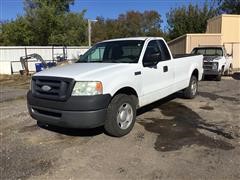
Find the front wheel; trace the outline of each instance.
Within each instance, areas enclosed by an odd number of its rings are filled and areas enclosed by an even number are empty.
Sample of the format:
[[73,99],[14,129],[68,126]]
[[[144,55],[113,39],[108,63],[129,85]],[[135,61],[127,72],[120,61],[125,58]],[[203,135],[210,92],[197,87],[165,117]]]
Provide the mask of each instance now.
[[222,77],[222,76],[224,73],[224,68],[223,66],[220,73],[219,71],[219,73],[216,77],[216,81],[221,81]]
[[120,137],[125,135],[129,133],[132,129],[134,125],[136,118],[136,102],[133,97],[125,94],[118,94],[113,98],[108,107],[107,119],[106,119],[104,127],[106,131],[108,134],[113,136]]
[[216,77],[216,81],[221,81],[222,77],[222,74],[220,72]]
[[198,81],[196,77],[194,76],[192,76],[190,80],[189,86],[185,89],[184,90],[184,97],[188,99],[192,99],[197,95],[198,89]]

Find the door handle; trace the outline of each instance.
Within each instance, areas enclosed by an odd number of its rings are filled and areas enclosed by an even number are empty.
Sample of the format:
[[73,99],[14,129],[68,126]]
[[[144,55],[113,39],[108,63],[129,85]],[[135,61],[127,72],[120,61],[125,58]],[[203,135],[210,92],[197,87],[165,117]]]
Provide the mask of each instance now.
[[134,76],[141,75],[141,71],[138,71],[134,73],[136,75]]
[[167,72],[168,70],[168,66],[163,66],[163,72]]

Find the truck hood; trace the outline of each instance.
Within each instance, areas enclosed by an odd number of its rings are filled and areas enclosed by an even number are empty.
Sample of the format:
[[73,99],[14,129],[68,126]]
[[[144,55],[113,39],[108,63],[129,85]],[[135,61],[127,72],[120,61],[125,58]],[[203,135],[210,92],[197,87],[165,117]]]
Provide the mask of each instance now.
[[34,74],[34,76],[48,76],[61,77],[72,78],[79,81],[83,80],[101,80],[100,76],[101,77],[112,75],[116,73],[117,72],[123,71],[134,66],[133,65],[137,66],[135,65],[137,64],[120,63],[75,63],[73,64],[55,67],[41,71],[41,72]]

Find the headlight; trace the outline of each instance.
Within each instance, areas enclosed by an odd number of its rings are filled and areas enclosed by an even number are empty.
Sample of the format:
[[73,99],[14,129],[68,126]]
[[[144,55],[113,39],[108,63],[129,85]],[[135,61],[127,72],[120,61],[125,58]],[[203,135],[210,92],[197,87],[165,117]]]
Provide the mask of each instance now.
[[72,96],[78,96],[91,95],[95,95],[102,94],[103,92],[103,87],[101,82],[97,81],[91,81],[87,82],[81,81],[83,82],[76,82],[72,92]]
[[216,62],[214,62],[212,68],[213,70],[217,70],[218,68],[218,63]]

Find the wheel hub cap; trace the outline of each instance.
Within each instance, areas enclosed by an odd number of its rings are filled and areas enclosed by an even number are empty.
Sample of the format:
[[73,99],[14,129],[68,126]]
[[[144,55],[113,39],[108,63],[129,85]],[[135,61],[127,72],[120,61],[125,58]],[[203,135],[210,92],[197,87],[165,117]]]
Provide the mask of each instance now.
[[192,94],[195,95],[197,90],[197,85],[196,81],[193,81],[191,87]]
[[130,104],[126,103],[125,103],[123,104],[119,107],[119,108],[117,116],[117,120],[118,126],[122,129],[127,129],[131,124],[133,120],[133,110]]

